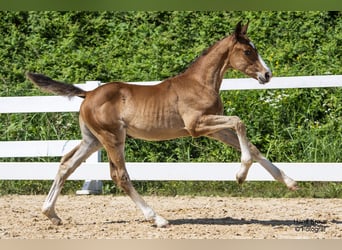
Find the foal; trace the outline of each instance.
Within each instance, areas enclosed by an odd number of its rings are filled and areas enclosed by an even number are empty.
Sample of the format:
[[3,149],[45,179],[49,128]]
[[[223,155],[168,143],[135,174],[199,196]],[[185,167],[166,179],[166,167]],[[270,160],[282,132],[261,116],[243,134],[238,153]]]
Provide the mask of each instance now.
[[76,96],[84,98],[80,111],[79,123],[82,134],[82,142],[62,158],[58,172],[42,209],[43,213],[56,225],[61,224],[61,220],[55,212],[55,203],[65,181],[84,160],[103,146],[108,154],[111,178],[134,202],[142,211],[147,220],[153,220],[157,227],[163,227],[168,225],[168,221],[153,211],[136,191],[132,184],[125,167],[124,146],[126,136],[148,140],[159,141],[188,136],[196,137],[205,136],[218,140],[241,151],[241,167],[235,177],[240,184],[245,180],[249,169],[253,161],[257,161],[277,180],[283,183],[290,189],[296,189],[296,182],[287,176],[263,156],[259,151],[246,137],[246,129],[244,123],[236,116],[224,116],[222,103],[219,94],[220,85],[227,69],[232,68],[240,71],[264,84],[270,81],[272,74],[270,70],[259,55],[255,47],[246,35],[248,24],[243,26],[239,22],[233,34],[217,42],[209,48],[184,72],[153,86],[141,86],[118,82],[105,84],[91,91],[85,91],[72,85],[56,81],[41,74],[27,73],[29,79],[44,90],[68,97]]

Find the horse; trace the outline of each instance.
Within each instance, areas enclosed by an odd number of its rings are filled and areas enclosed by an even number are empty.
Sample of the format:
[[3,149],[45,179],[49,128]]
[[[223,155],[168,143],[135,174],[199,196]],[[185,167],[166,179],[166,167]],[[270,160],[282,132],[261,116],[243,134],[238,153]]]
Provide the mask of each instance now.
[[278,181],[283,183],[291,190],[297,190],[297,183],[264,157],[257,148],[246,138],[246,126],[238,116],[223,116],[224,108],[219,93],[219,89],[225,73],[228,69],[235,69],[255,79],[261,84],[265,84],[271,80],[272,73],[259,54],[255,46],[247,36],[248,23],[243,26],[240,21],[236,26],[234,32],[215,43],[203,52],[185,71],[167,79],[156,85],[146,86],[137,85],[121,82],[112,82],[102,85],[91,91],[85,91],[71,84],[54,80],[42,74],[27,72],[25,76],[41,89],[63,96],[84,98],[79,111],[79,124],[82,135],[81,143],[61,158],[59,169],[41,211],[56,225],[62,224],[62,220],[58,216],[55,210],[56,201],[66,180],[84,160],[100,148],[104,148],[108,155],[111,179],[127,194],[142,212],[145,218],[158,227],[165,227],[169,225],[168,221],[154,211],[137,192],[133,186],[126,169],[124,150],[126,136],[145,140],[158,141],[190,136],[195,137],[205,136],[222,142],[237,149],[241,152],[241,166],[236,175],[237,183],[243,183],[247,176],[248,171],[254,160],[262,166]]

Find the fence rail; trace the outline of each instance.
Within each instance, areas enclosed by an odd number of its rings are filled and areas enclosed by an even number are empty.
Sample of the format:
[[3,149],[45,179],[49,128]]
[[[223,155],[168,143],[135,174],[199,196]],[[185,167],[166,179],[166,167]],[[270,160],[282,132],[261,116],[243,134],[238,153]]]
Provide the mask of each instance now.
[[[168,163],[136,163],[128,162],[127,168],[130,175],[133,180],[227,180],[235,180],[235,174],[241,163],[192,163],[188,162]],[[78,98],[69,99],[64,97],[54,96],[26,96],[22,97],[0,97],[0,114],[13,113],[62,112],[78,112],[82,99]],[[342,87],[342,75],[327,76],[276,77],[266,85],[261,85],[252,79],[224,79],[220,90],[276,89],[281,88],[309,88],[332,87]],[[59,140],[55,141],[48,140],[44,141],[0,141],[0,158],[23,157],[43,157],[62,156],[77,144],[80,140]],[[275,163],[291,177],[299,181],[342,181],[342,163]],[[0,180],[37,180],[54,179],[59,164],[55,162],[0,162]],[[110,179],[108,164],[101,162],[100,153],[96,151],[69,179],[77,180],[106,180]],[[273,179],[258,163],[254,163],[249,173],[247,180],[268,181]],[[89,91],[101,84],[97,80],[76,85]],[[152,85],[159,82],[142,82],[133,84]]]
[[[239,168],[240,163],[224,163],[220,162],[204,163],[181,162],[173,163],[162,162],[144,163],[139,163],[127,162],[127,170],[132,180],[139,180],[152,181],[156,180],[165,181],[177,180],[182,181],[235,181],[235,175]],[[297,181],[327,181],[342,182],[342,163],[274,163],[288,175]],[[7,163],[0,163],[0,169],[5,168],[7,171],[0,171],[2,180],[43,180],[54,179],[58,169],[59,163],[9,162]],[[110,180],[109,169],[108,163],[101,162],[95,163],[86,162],[67,179],[72,180]],[[252,181],[274,181],[273,177],[257,163],[254,163],[251,168],[248,174],[247,180]]]

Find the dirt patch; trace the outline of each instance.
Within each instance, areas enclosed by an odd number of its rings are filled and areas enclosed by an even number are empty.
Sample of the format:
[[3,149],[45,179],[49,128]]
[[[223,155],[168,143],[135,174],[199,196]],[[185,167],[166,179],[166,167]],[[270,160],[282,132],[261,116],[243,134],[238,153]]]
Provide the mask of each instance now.
[[297,198],[285,199],[206,197],[145,197],[146,201],[161,215],[170,221],[171,225],[169,228],[156,228],[150,222],[144,221],[142,214],[127,196],[60,196],[57,205],[57,211],[63,220],[63,226],[54,226],[41,214],[40,209],[45,198],[44,196],[2,196],[0,200],[0,239],[94,239],[229,239],[236,238],[247,239],[256,238],[260,239],[281,238],[288,238],[331,239],[342,238],[342,199],[301,199]]

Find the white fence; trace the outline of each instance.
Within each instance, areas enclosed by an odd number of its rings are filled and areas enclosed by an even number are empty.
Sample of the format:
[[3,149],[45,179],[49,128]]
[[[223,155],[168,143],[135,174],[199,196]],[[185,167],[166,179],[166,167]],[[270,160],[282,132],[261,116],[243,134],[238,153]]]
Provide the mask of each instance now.
[[[127,168],[132,180],[204,180],[213,181],[218,180],[233,181],[241,163],[192,163],[188,162],[166,163],[139,163],[127,162]],[[0,97],[0,113],[73,112],[78,112],[82,98],[68,98],[56,96],[34,96],[32,97]],[[262,86],[252,79],[224,79],[221,90],[273,89],[282,88],[309,88],[332,87],[342,87],[342,75],[332,76],[314,76],[292,77],[274,77],[271,82]],[[0,141],[0,158],[25,157],[62,156],[78,144],[80,140],[62,140],[52,141]],[[296,181],[342,181],[342,163],[275,163]],[[39,180],[54,179],[59,163],[55,162],[44,163],[20,162],[0,162],[0,180]],[[100,153],[96,152],[85,163],[70,176],[70,180],[110,180],[108,163],[101,162]],[[258,163],[254,163],[246,180],[267,181],[273,179]],[[101,82],[91,81],[77,86],[88,90],[97,87]],[[134,84],[150,85],[158,82],[143,82]]]

